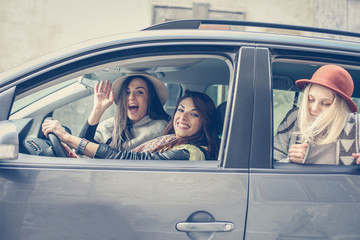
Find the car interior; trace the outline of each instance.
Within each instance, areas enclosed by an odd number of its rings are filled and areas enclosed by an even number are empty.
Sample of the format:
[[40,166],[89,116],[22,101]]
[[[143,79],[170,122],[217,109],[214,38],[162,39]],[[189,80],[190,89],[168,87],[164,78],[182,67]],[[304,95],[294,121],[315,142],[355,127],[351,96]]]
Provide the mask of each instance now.
[[[225,57],[213,55],[168,55],[166,56],[158,56],[137,58],[119,62],[114,62],[84,70],[55,80],[37,87],[17,96],[14,103],[11,114],[10,119],[28,119],[31,123],[26,124],[27,128],[23,136],[24,139],[20,139],[20,152],[26,154],[52,156],[58,155],[52,151],[53,144],[51,140],[46,138],[41,131],[41,124],[46,118],[51,117],[59,121],[67,131],[74,135],[78,135],[88,116],[92,108],[94,87],[96,83],[102,80],[108,80],[112,82],[121,77],[129,73],[138,72],[146,72],[156,77],[162,81],[167,85],[169,93],[168,100],[164,107],[165,111],[171,116],[173,113],[178,98],[182,96],[183,92],[188,89],[207,93],[213,100],[216,106],[227,100],[227,92],[230,78],[233,73],[231,61]],[[115,111],[115,103],[111,108],[107,110],[101,120],[114,116]],[[222,127],[219,131],[219,135],[221,135]],[[224,110],[220,113],[225,114]],[[223,120],[224,116],[219,117]]]

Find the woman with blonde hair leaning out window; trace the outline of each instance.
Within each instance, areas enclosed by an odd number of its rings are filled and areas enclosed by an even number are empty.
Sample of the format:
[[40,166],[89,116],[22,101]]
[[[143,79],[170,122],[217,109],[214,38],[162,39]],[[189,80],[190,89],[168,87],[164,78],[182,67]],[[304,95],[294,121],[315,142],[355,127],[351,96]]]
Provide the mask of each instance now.
[[311,79],[303,79],[296,81],[296,85],[304,92],[299,108],[290,110],[278,128],[277,133],[274,139],[274,157],[275,161],[313,164],[336,164],[341,165],[360,164],[359,143],[359,116],[357,113],[357,107],[351,98],[354,88],[354,84],[351,75],[342,67],[335,65],[324,65],[317,70],[313,75]]

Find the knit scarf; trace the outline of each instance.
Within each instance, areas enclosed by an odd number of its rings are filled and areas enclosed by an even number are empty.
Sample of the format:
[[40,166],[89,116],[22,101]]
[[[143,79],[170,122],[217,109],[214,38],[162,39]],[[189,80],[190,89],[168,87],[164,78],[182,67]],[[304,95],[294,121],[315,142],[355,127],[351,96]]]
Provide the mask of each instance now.
[[145,143],[135,148],[133,151],[138,152],[152,152],[157,148],[161,146],[163,146],[173,141],[178,138],[174,135],[176,134],[169,134],[171,135],[167,135],[161,136]]

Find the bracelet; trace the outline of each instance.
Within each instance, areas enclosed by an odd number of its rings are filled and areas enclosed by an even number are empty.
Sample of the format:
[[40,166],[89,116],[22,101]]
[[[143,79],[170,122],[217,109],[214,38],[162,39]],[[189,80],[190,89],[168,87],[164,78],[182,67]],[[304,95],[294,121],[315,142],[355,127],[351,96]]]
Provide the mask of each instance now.
[[89,141],[85,139],[81,139],[81,140],[75,152],[75,153],[79,155],[83,155],[84,150],[86,146],[89,142]]

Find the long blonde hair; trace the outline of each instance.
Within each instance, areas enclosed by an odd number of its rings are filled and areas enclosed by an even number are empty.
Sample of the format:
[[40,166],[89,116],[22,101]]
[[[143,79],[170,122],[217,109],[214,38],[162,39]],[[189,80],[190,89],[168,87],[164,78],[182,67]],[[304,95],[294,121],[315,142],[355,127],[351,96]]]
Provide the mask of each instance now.
[[348,104],[344,99],[334,92],[335,96],[334,100],[330,107],[322,112],[315,120],[312,120],[310,114],[308,107],[308,102],[309,92],[312,84],[308,84],[304,90],[303,98],[301,103],[299,107],[298,118],[298,123],[299,131],[295,134],[299,134],[302,141],[303,142],[318,144],[328,144],[336,141],[338,138],[345,125],[349,115],[351,112]]

